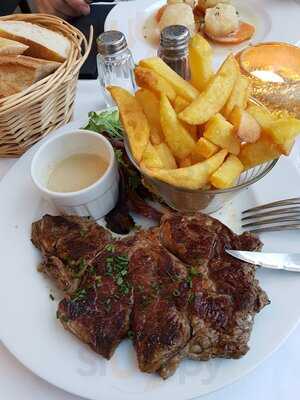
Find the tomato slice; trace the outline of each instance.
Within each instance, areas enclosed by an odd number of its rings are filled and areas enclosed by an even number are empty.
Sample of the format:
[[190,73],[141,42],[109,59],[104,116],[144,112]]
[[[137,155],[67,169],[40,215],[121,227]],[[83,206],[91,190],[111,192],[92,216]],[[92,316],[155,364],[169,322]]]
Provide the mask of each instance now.
[[205,32],[208,37],[215,42],[225,44],[238,44],[249,39],[254,35],[255,31],[255,27],[252,25],[245,22],[240,22],[239,29],[236,31],[226,36],[222,37],[217,37],[210,35],[209,34]]

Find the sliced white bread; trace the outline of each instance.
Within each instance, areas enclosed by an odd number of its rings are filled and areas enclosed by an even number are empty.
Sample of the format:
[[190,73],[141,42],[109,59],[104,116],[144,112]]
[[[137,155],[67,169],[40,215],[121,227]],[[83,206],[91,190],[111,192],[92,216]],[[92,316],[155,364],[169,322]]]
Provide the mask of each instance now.
[[5,55],[21,55],[30,47],[16,41],[3,38],[0,37],[0,56]]
[[6,97],[17,93],[29,87],[34,83],[54,72],[61,64],[57,62],[48,61],[20,55],[18,56],[0,56],[0,98]]
[[66,37],[61,34],[38,25],[27,22],[19,21],[0,21],[0,37],[18,41],[30,47],[25,54],[29,56],[47,60],[61,62],[65,61],[69,54],[71,46],[70,41]]

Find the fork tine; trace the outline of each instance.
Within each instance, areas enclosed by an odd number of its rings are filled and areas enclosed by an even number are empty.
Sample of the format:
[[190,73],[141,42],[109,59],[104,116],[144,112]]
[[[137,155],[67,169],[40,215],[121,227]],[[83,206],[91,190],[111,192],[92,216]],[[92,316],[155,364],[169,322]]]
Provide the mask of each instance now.
[[245,224],[242,225],[243,228],[253,227],[257,226],[266,225],[270,225],[275,223],[290,222],[300,222],[300,217],[298,218],[294,218],[280,217],[278,218],[265,219],[263,220],[257,221]]
[[272,227],[264,227],[256,229],[250,229],[247,231],[254,233],[272,232],[281,231],[300,230],[300,224],[290,224],[286,225],[280,225]]
[[261,206],[256,207],[243,211],[242,214],[246,214],[246,213],[258,211],[276,207],[292,205],[299,204],[300,206],[300,198],[298,197],[299,198],[294,198],[283,200],[265,204]]
[[271,211],[268,211],[255,214],[248,215],[242,218],[241,220],[243,221],[265,217],[271,216],[282,215],[286,214],[287,215],[292,215],[296,216],[299,215],[300,217],[300,207],[288,207],[290,208],[275,209]]

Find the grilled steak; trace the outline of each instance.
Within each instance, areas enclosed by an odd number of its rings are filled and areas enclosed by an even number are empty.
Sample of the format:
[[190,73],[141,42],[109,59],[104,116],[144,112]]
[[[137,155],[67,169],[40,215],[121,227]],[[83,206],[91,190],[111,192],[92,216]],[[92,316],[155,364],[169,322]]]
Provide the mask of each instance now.
[[189,290],[187,282],[187,270],[181,262],[164,249],[158,240],[158,235],[154,231],[149,239],[144,233],[139,237],[130,253],[130,278],[133,286],[134,302],[131,328],[134,334],[134,346],[136,350],[139,367],[142,372],[154,372],[160,370],[168,360],[184,348],[190,337],[190,326],[187,313],[188,298]]
[[103,250],[91,263],[77,291],[73,294],[60,302],[58,310],[58,316],[64,327],[90,346],[95,351],[108,359],[111,357],[115,349],[122,339],[126,336],[129,329],[129,323],[133,300],[132,289],[128,279],[128,247],[121,242],[116,242],[108,245]]
[[199,213],[191,217],[176,213],[163,216],[160,228],[141,231],[127,238],[115,241],[107,231],[86,218],[45,216],[42,220],[33,224],[32,241],[44,253],[43,269],[59,287],[69,292],[59,304],[58,317],[64,326],[99,354],[109,359],[122,339],[132,330],[134,344],[140,369],[144,372],[158,372],[164,379],[172,375],[183,358],[187,357],[197,360],[206,360],[216,357],[239,358],[248,351],[248,343],[255,315],[270,301],[255,279],[255,268],[249,264],[236,260],[227,254],[224,249],[259,250],[263,244],[251,233],[237,235],[217,220]]
[[251,331],[255,314],[261,310],[268,302],[265,292],[261,290],[255,276],[255,267],[249,264],[241,262],[227,255],[224,251],[225,246],[232,249],[254,250],[261,247],[261,243],[255,236],[248,234],[238,236],[218,221],[210,217],[200,214],[190,217],[178,214],[164,217],[161,226],[160,236],[163,244],[183,261],[188,263],[189,279],[191,292],[189,312],[192,334],[188,350],[188,356],[194,359],[205,360],[215,357],[240,358],[249,350],[247,344]]
[[40,267],[40,271],[45,272],[54,282],[58,288],[68,292],[73,292],[77,288],[81,278],[84,274],[89,261],[95,257],[112,238],[109,232],[90,219],[73,216],[52,216],[46,215],[39,221],[33,223],[32,230],[32,241],[35,246],[43,252],[44,259]]

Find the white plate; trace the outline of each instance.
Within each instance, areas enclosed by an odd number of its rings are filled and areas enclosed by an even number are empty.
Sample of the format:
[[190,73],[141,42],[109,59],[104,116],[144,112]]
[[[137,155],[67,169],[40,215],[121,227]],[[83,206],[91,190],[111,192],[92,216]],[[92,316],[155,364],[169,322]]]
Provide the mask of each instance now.
[[[281,41],[296,44],[300,39],[299,26],[299,22],[296,16],[300,14],[300,2],[293,0],[233,0],[232,2],[236,7],[240,14],[242,20],[254,24],[256,28],[256,32],[251,40],[236,46],[227,46],[213,45],[216,65],[220,63],[229,52],[236,52],[250,43],[256,43],[264,41]],[[144,37],[144,28],[145,24],[155,13],[162,5],[166,4],[166,0],[138,0],[130,2],[122,2],[113,8],[106,18],[105,25],[105,30],[115,29],[121,31],[126,35],[129,46],[132,51],[136,61],[156,54],[157,50],[157,46],[150,43]]]
[[[214,391],[238,379],[253,369],[276,349],[296,326],[300,318],[300,274],[261,270],[257,274],[264,289],[268,292],[272,303],[257,316],[250,342],[251,351],[241,360],[218,360],[203,362],[184,361],[174,376],[164,381],[154,374],[150,375],[139,372],[136,363],[134,352],[129,341],[124,341],[110,361],[106,361],[63,329],[55,317],[57,303],[59,296],[46,278],[35,270],[40,260],[40,254],[30,243],[31,223],[46,213],[54,212],[51,206],[41,199],[30,178],[30,162],[39,145],[37,145],[20,159],[4,178],[0,185],[0,207],[1,213],[0,236],[1,271],[0,290],[0,313],[1,317],[0,338],[11,352],[26,366],[36,374],[53,384],[72,393],[94,400],[130,400],[143,398],[143,400],[164,400],[170,398],[174,400],[185,400]],[[291,160],[285,159],[279,162],[272,172],[259,183],[244,192],[217,216],[237,231],[240,224],[240,210],[257,204],[287,197],[300,196],[299,176]],[[299,232],[268,234],[262,237],[266,251],[299,251]],[[84,120],[66,126],[55,133],[74,130],[84,125]],[[50,292],[54,293],[56,301],[51,301],[49,297]]]

